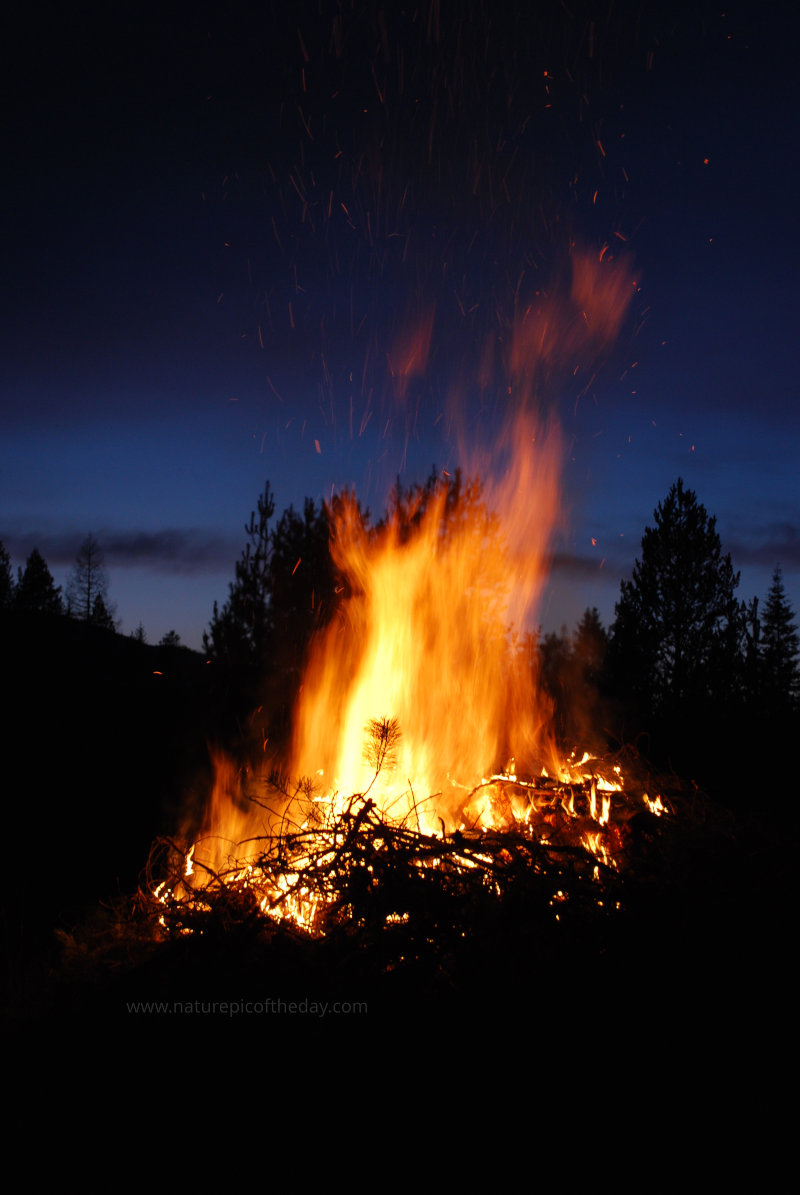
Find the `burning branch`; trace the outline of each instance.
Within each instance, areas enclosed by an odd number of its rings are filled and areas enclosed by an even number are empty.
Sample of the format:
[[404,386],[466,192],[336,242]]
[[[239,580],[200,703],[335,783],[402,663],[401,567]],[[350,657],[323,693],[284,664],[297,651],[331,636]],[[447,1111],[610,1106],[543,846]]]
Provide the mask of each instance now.
[[[163,876],[157,885],[151,878],[141,896],[168,937],[190,933],[216,918],[262,919],[264,925],[316,939],[351,933],[396,933],[399,925],[410,938],[443,932],[441,949],[458,924],[462,933],[476,907],[498,909],[510,900],[535,898],[539,917],[544,909],[558,923],[565,915],[606,916],[621,908],[628,873],[635,867],[636,844],[633,826],[658,822],[661,812],[645,793],[624,793],[617,782],[612,815],[597,799],[597,788],[612,786],[599,772],[617,774],[614,764],[588,771],[584,760],[567,777],[526,780],[500,775],[484,782],[467,794],[460,827],[448,833],[423,833],[416,801],[400,816],[392,816],[365,792],[335,802],[312,798],[304,821],[283,815],[276,831],[248,840],[246,857],[229,857],[221,867],[202,861],[206,843],[202,840],[188,854],[166,839],[159,844],[148,876],[158,868]],[[393,719],[371,721],[367,749],[376,777],[387,764],[400,731]],[[283,785],[294,801],[307,787]]]

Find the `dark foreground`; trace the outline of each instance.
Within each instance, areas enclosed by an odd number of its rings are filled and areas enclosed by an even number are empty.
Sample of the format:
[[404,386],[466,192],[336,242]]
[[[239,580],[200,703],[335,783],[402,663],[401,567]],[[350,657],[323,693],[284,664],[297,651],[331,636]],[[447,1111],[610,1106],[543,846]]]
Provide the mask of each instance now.
[[84,912],[80,921],[18,959],[8,984],[11,1022],[112,1022],[118,1030],[196,1016],[306,1018],[459,1015],[475,1018],[575,1017],[599,1025],[609,1009],[622,1010],[631,1024],[717,1017],[722,1010],[772,1009],[776,1016],[789,990],[791,907],[790,852],[765,835],[762,827],[718,813],[693,826],[671,827],[650,842],[647,868],[622,883],[615,881],[592,900],[586,876],[563,875],[564,900],[556,908],[549,899],[553,876],[522,876],[499,897],[465,893],[459,903],[435,888],[403,888],[404,878],[395,876],[390,905],[408,910],[403,923],[386,923],[386,895],[355,893],[357,917],[340,915],[324,938],[313,939],[292,928],[272,925],[239,897],[193,916],[190,933],[163,934],[150,908],[125,898]]
[[[461,1015],[504,1032],[536,1015],[553,1027],[573,1015],[600,1028],[604,1008],[644,1026],[689,1017],[698,1025],[738,1010],[748,1023],[774,1021],[788,1000],[796,905],[794,873],[796,821],[775,780],[726,804],[684,789],[668,825],[644,820],[627,876],[594,885],[583,864],[556,876],[552,859],[530,867],[516,850],[497,893],[478,887],[454,891],[421,882],[419,871],[393,867],[376,886],[356,867],[347,898],[320,940],[271,924],[240,900],[198,916],[191,934],[163,935],[151,910],[132,900],[154,837],[174,832],[184,801],[207,786],[208,712],[203,694],[204,661],[193,653],[144,647],[129,641],[87,639],[78,623],[55,634],[26,635],[7,623],[3,649],[15,702],[6,727],[7,857],[2,876],[3,1003],[7,1025],[111,1024],[117,1032],[199,1016],[332,1020],[400,1014],[422,1018]],[[558,889],[568,896],[557,908],[551,898]],[[403,921],[386,921],[392,910],[406,913]]]

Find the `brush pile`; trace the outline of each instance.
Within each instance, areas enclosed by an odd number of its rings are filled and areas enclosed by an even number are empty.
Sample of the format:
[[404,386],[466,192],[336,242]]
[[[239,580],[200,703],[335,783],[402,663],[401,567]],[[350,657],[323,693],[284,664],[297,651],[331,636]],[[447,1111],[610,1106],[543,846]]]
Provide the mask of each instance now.
[[62,968],[54,998],[62,1009],[88,1015],[124,1013],[132,1001],[267,1000],[364,1001],[371,1012],[475,1010],[545,1014],[545,1025],[568,1024],[566,1009],[583,1018],[601,1002],[632,1015],[674,1016],[691,990],[729,990],[744,970],[770,974],[785,937],[785,918],[778,916],[788,885],[779,842],[757,820],[738,819],[678,782],[659,786],[665,811],[659,815],[645,802],[629,759],[621,761],[626,791],[613,793],[610,820],[600,827],[591,816],[592,782],[493,780],[469,795],[464,807],[483,812],[456,832],[423,833],[424,809],[414,806],[404,818],[391,818],[364,792],[333,808],[303,792],[289,806],[276,832],[237,846],[248,860],[237,859],[234,843],[228,864],[214,869],[198,861],[202,849],[163,838],[156,843],[138,894],[113,906],[74,934],[62,935]]
[[228,864],[217,870],[195,859],[195,852],[165,838],[156,842],[137,901],[135,920],[148,923],[162,943],[181,943],[186,951],[224,942],[226,954],[235,940],[272,958],[303,960],[303,972],[329,983],[337,974],[370,985],[414,979],[438,991],[471,986],[486,963],[515,971],[585,944],[602,954],[626,916],[629,890],[649,885],[663,872],[668,823],[674,823],[674,803],[655,812],[640,789],[614,792],[611,818],[597,823],[596,775],[568,784],[544,777],[526,782],[503,776],[485,782],[466,797],[462,829],[425,834],[417,804],[403,818],[391,818],[367,793],[353,795],[337,810],[298,792],[289,809],[302,809],[302,819],[285,814],[278,831],[238,847],[248,853],[244,864],[232,844]]

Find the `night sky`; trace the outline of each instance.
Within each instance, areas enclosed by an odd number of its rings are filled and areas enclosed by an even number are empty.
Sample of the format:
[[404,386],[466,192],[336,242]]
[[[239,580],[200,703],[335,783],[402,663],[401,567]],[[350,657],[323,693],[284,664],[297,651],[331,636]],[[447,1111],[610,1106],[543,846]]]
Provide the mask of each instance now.
[[0,536],[17,566],[37,545],[61,584],[87,531],[101,540],[123,632],[143,623],[150,643],[172,628],[198,648],[215,599],[223,603],[255,500],[269,479],[280,510],[352,485],[377,517],[398,474],[407,484],[459,464],[458,435],[488,447],[515,400],[499,368],[485,374],[487,344],[499,362],[516,309],[557,297],[576,248],[628,268],[637,285],[616,345],[590,362],[556,354],[538,373],[536,398],[559,417],[566,438],[565,514],[542,624],[573,626],[587,605],[597,605],[606,624],[656,505],[680,475],[708,508],[742,578],[739,597],[765,596],[777,563],[796,612],[800,606],[800,513],[797,345],[798,16],[791,4],[569,3],[328,2],[245,5],[36,5],[15,16],[4,37],[3,344],[0,456]]

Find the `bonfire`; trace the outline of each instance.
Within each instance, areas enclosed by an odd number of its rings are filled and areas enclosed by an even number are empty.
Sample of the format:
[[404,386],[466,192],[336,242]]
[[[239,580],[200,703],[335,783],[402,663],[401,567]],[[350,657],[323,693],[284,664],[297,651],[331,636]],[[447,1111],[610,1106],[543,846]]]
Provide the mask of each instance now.
[[542,937],[564,925],[585,929],[624,915],[630,879],[647,880],[661,824],[675,817],[675,806],[628,755],[569,750],[555,741],[553,708],[523,634],[534,622],[549,569],[552,538],[563,517],[559,480],[564,450],[556,422],[539,414],[533,384],[549,354],[586,349],[590,358],[617,329],[631,294],[631,280],[623,268],[576,253],[566,323],[566,342],[558,340],[554,311],[521,312],[505,363],[515,412],[488,456],[466,460],[473,482],[443,473],[435,483],[395,497],[388,518],[376,528],[368,527],[353,496],[341,496],[330,509],[331,555],[342,582],[342,600],[336,615],[313,642],[294,713],[289,755],[255,770],[221,754],[215,759],[215,780],[199,834],[157,841],[128,928],[143,929],[151,944],[232,941],[243,931],[261,950],[277,941],[326,944],[328,970],[356,950],[373,975],[389,975],[425,963],[432,982],[458,985],[470,943],[480,940],[484,954],[500,934]]
[[[290,758],[259,780],[221,756],[202,830],[193,842],[162,841],[152,857],[144,898],[150,916],[168,937],[202,932],[210,917],[260,919],[263,926],[319,939],[343,933],[396,935],[407,955],[424,942],[466,933],[477,908],[504,907],[522,891],[534,897],[554,924],[575,912],[606,917],[622,908],[625,876],[637,865],[637,832],[669,812],[663,796],[632,775],[620,760],[564,749],[553,737],[553,707],[518,633],[532,624],[548,573],[552,538],[563,517],[559,480],[564,447],[556,424],[536,414],[532,385],[544,354],[564,351],[556,341],[553,311],[522,314],[506,361],[517,408],[489,457],[479,461],[482,484],[442,474],[435,484],[395,498],[388,519],[376,529],[366,526],[357,502],[345,494],[330,511],[331,551],[345,594],[337,615],[314,642],[295,711]],[[567,340],[570,350],[591,350],[617,329],[632,289],[625,269],[575,254]]]
[[[268,781],[264,798],[235,791],[239,779],[220,760],[215,792],[249,824],[261,820],[262,832],[242,839],[204,834],[186,850],[172,840],[160,840],[151,859],[144,902],[167,934],[190,934],[216,914],[246,918],[256,915],[277,926],[289,926],[317,938],[343,928],[373,931],[427,917],[426,902],[450,901],[449,918],[460,923],[478,898],[501,905],[516,888],[534,886],[558,923],[566,904],[609,912],[621,909],[622,881],[637,864],[637,835],[669,811],[659,795],[653,798],[638,783],[623,789],[621,764],[586,756],[566,760],[558,775],[524,779],[510,771],[489,776],[463,797],[458,826],[449,830],[441,814],[437,830],[428,827],[440,794],[418,801],[411,786],[402,796],[403,812],[392,812],[399,799],[382,804],[366,790],[346,797],[317,791],[309,780],[300,781],[291,792],[278,774]],[[367,727],[367,743],[377,785],[400,735],[396,722],[383,719]]]

